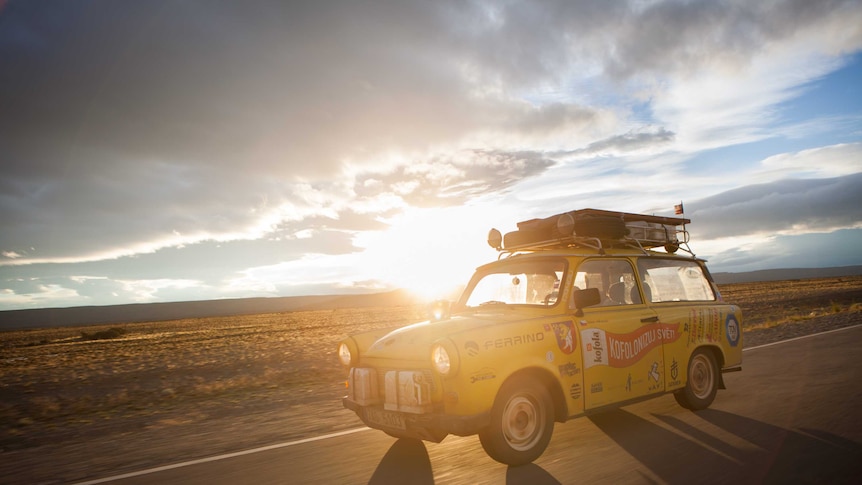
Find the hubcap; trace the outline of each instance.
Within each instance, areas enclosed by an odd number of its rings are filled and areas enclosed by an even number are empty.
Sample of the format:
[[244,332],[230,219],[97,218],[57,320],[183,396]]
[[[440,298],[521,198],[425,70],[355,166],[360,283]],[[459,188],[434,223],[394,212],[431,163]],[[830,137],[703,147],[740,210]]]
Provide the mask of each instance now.
[[542,424],[544,420],[544,410],[529,396],[518,395],[509,400],[503,412],[503,434],[507,442],[513,449],[522,451],[531,449],[540,438],[542,433]]
[[689,379],[692,392],[699,399],[704,399],[708,397],[713,387],[713,382],[714,378],[711,365],[707,357],[702,354],[698,354],[692,361]]

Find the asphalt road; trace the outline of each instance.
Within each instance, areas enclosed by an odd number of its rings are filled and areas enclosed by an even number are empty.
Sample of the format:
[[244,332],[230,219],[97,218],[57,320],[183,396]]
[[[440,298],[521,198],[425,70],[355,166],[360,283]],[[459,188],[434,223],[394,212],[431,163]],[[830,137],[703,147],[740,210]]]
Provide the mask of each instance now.
[[685,483],[862,483],[862,325],[854,328],[753,349],[744,353],[743,372],[726,375],[727,390],[720,391],[712,408],[696,413],[681,409],[670,395],[595,416],[557,424],[549,448],[534,464],[511,469],[486,457],[476,437],[449,437],[439,444],[394,439],[378,431],[370,430],[164,470],[110,482],[121,485],[163,483],[214,485],[218,484],[349,483],[373,484],[396,483],[429,484]]

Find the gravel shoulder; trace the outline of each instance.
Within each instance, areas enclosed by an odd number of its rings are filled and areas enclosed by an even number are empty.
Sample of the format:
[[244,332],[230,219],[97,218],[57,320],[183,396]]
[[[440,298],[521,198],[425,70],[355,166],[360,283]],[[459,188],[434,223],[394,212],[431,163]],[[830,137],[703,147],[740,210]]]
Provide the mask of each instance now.
[[755,347],[779,341],[791,339],[862,324],[862,312],[856,311],[819,316],[799,322],[788,323],[768,328],[761,328],[744,331],[743,336],[744,340],[743,344],[745,348]]

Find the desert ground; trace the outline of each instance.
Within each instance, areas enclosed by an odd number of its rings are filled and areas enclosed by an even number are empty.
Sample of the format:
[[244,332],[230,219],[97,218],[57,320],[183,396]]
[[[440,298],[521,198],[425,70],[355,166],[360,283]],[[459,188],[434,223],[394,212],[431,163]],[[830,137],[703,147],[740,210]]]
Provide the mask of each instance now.
[[[140,323],[0,332],[0,475],[5,483],[64,483],[318,435],[359,426],[359,419],[339,405],[344,392],[344,373],[335,356],[336,343],[347,335],[368,330],[395,327],[425,319],[425,306],[328,310]],[[744,345],[749,347],[806,334],[862,323],[862,276],[721,285],[722,298],[743,308]]]

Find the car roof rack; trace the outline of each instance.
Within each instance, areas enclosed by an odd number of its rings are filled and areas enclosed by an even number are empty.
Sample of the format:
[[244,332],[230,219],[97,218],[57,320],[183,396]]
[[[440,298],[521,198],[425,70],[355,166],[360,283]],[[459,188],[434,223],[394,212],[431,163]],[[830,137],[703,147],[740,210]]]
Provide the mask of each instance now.
[[511,255],[517,252],[560,249],[578,247],[591,248],[604,255],[606,248],[634,248],[648,255],[650,249],[662,248],[671,255],[681,249],[695,257],[688,244],[690,237],[685,225],[692,221],[683,217],[670,217],[593,209],[582,209],[560,213],[549,217],[526,220],[517,223],[518,230],[503,235],[496,229],[490,230],[487,243],[501,252],[500,256]]

